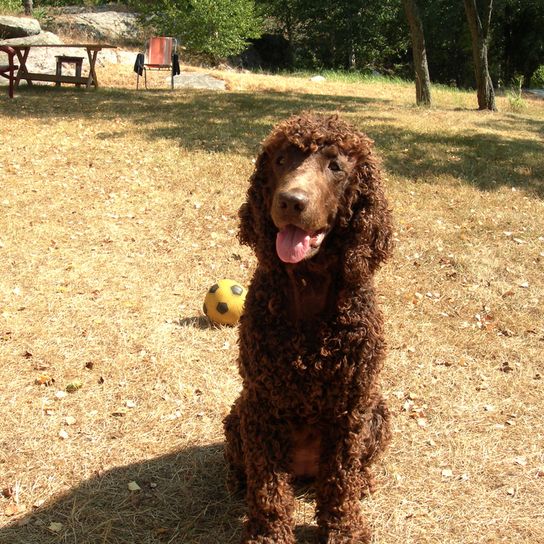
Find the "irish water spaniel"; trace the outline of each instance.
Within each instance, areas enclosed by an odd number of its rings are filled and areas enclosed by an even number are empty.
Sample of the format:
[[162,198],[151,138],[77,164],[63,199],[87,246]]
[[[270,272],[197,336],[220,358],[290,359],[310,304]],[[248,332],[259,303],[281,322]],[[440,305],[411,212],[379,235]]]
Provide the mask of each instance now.
[[244,386],[225,421],[226,442],[225,455],[229,468],[231,488],[245,488],[249,512],[242,543],[290,544],[295,542],[293,523],[294,496],[292,486],[296,477],[315,480],[319,542],[328,544],[367,543],[371,532],[361,513],[360,499],[373,485],[368,467],[389,440],[389,414],[379,389],[378,376],[385,354],[382,314],[378,308],[372,274],[391,252],[391,221],[370,139],[335,116],[302,113],[278,124],[264,142],[247,193],[247,202],[241,206],[239,240],[253,249],[259,261],[250,286],[240,327],[239,366]]

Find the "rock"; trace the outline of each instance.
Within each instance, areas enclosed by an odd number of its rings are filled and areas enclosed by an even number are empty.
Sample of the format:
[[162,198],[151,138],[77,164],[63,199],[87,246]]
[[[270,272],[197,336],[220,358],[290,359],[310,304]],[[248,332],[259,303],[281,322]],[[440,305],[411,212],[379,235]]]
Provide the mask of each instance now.
[[0,45],[16,45],[27,44],[36,45],[40,44],[46,45],[50,44],[52,45],[59,44],[63,43],[61,39],[56,35],[50,32],[41,32],[39,34],[27,37],[16,38],[4,40],[0,40]]
[[[225,82],[208,74],[183,72],[174,77],[174,88],[181,88],[204,89],[215,90],[225,90],[226,86]],[[170,81],[170,76],[167,80]]]
[[129,65],[133,66],[135,62],[137,53],[136,52],[120,49],[104,49],[98,53],[97,62],[98,65],[113,64],[120,64]]
[[39,23],[36,19],[24,17],[0,16],[0,39],[23,38],[21,37],[32,36],[38,34],[42,31]]
[[315,82],[322,82],[326,80],[326,78],[320,75],[317,75],[310,78],[310,81]]
[[[41,32],[40,34],[23,38],[16,38],[8,40],[0,40],[0,44],[5,45],[18,45],[22,44],[43,45],[50,45],[53,47],[41,48],[31,48],[26,63],[27,68],[29,72],[55,73],[56,67],[56,62],[55,55],[65,54],[66,55],[74,55],[87,56],[81,54],[83,50],[77,49],[54,49],[54,45],[63,43],[59,37],[49,32]],[[0,54],[0,63],[4,63],[3,58]]]
[[76,34],[85,37],[81,40],[89,39],[101,42],[109,42],[113,43],[121,41],[141,41],[141,30],[138,17],[135,13],[125,13],[114,11],[106,11],[104,12],[93,12],[69,14],[62,14],[57,16],[48,24],[47,28],[55,32],[66,34]]

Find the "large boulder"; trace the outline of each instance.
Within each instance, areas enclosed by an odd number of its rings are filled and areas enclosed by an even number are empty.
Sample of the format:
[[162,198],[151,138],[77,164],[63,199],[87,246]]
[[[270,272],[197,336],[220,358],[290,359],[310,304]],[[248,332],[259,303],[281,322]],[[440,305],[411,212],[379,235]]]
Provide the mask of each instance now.
[[36,19],[24,17],[0,16],[0,39],[20,38],[39,34],[42,31],[39,23]]
[[26,37],[8,39],[4,40],[0,40],[0,45],[20,45],[24,44],[35,45],[51,45],[62,44],[63,42],[58,36],[50,32],[41,32],[41,33],[34,35]]
[[103,12],[71,13],[64,13],[53,18],[51,22],[47,24],[48,29],[61,34],[75,34],[83,37],[81,41],[86,41],[85,38],[95,41],[112,43],[125,42],[131,42],[135,43],[141,41],[141,30],[138,15],[132,13],[112,11],[105,11]]

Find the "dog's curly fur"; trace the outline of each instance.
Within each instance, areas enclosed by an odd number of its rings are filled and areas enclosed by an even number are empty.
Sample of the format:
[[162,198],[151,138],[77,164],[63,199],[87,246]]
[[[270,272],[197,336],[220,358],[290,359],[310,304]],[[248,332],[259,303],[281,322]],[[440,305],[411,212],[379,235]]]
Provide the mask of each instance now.
[[[239,240],[253,249],[259,262],[251,282],[240,327],[239,366],[244,388],[224,421],[226,436],[225,456],[229,467],[231,488],[245,489],[249,512],[243,538],[243,543],[290,544],[295,542],[292,517],[294,505],[292,484],[295,477],[310,477],[315,481],[319,542],[331,544],[367,543],[371,534],[360,510],[360,498],[373,487],[368,467],[389,440],[389,413],[380,392],[377,378],[384,359],[383,321],[373,286],[373,274],[391,251],[391,214],[381,185],[379,167],[372,151],[372,140],[337,117],[305,112],[278,124],[263,144],[240,215]],[[282,262],[276,249],[277,232],[293,221],[299,227],[323,227],[324,238],[313,234],[309,256],[295,263]],[[303,205],[282,199],[294,184],[296,193],[305,193]],[[312,217],[303,217],[306,206],[326,217],[325,225],[314,224]],[[324,185],[313,191],[319,177]]]

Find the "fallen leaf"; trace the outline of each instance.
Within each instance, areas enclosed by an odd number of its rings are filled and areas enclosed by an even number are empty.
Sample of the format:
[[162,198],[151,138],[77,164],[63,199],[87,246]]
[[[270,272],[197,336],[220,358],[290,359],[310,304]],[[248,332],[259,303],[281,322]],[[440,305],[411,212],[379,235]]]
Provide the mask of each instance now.
[[22,513],[26,511],[26,506],[23,504],[11,503],[7,505],[7,506],[4,510],[4,514],[9,517]]
[[527,460],[525,457],[521,456],[514,458],[514,463],[521,466],[526,466],[527,464]]
[[130,481],[127,486],[130,491],[140,491],[141,489],[141,487],[134,481]]
[[83,385],[83,383],[79,380],[75,380],[67,384],[65,388],[67,392],[72,393],[80,389]]
[[10,498],[12,497],[14,493],[14,489],[12,486],[8,486],[8,487],[2,489],[1,494],[6,498]]
[[36,377],[35,384],[38,385],[44,385],[49,386],[53,384],[55,380],[50,376],[46,374],[41,374],[37,379]]
[[49,530],[56,533],[60,532],[63,528],[63,524],[59,522],[52,522],[48,527]]

